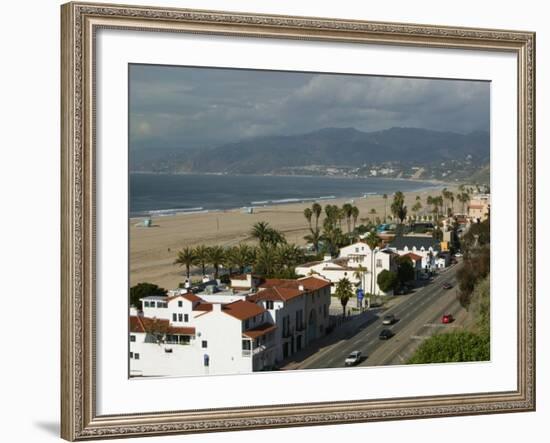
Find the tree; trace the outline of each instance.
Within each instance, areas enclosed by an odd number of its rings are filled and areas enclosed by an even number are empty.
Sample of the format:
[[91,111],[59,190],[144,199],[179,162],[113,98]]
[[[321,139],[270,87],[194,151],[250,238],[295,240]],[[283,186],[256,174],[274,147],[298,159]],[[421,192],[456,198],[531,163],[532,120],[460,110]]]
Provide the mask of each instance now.
[[214,278],[217,279],[219,275],[219,269],[224,263],[226,259],[226,252],[223,247],[219,246],[213,246],[208,248],[208,262],[213,266],[214,270]]
[[355,231],[357,220],[359,216],[359,209],[355,206],[353,206],[352,209],[352,213],[353,227],[353,231]]
[[206,273],[206,265],[208,262],[208,249],[209,248],[204,245],[200,245],[195,248],[196,264],[200,265],[201,267],[203,277]]
[[383,195],[384,203],[384,223],[386,223],[387,217],[387,202],[388,196],[385,192]]
[[194,249],[190,247],[186,247],[177,253],[177,257],[173,263],[181,266],[185,266],[186,270],[186,276],[188,280],[190,277],[190,269],[195,263],[196,265],[197,257]]
[[342,208],[342,213],[344,216],[346,220],[348,232],[348,235],[352,234],[351,233],[351,220],[353,212],[353,206],[349,203],[345,203]]
[[315,202],[312,206],[312,211],[315,217],[315,227],[317,231],[318,229],[318,224],[320,216],[322,212],[322,208],[320,204],[316,203]]
[[319,251],[319,244],[321,240],[321,233],[319,229],[318,228],[312,229],[314,228],[310,229],[310,234],[307,234],[304,238],[307,242],[312,244],[316,253],[320,252]]
[[343,314],[345,317],[346,307],[347,304],[354,294],[353,287],[351,283],[347,278],[342,278],[337,284],[335,294],[338,299],[339,299],[343,309]]
[[395,288],[398,282],[398,278],[397,273],[387,270],[383,270],[378,274],[377,281],[379,288],[385,293],[389,292]]
[[304,211],[304,216],[308,222],[310,230],[312,227],[312,220],[313,212],[311,208],[305,208]]
[[268,237],[270,231],[269,222],[261,221],[254,224],[250,232],[250,234],[254,239],[258,240],[260,244],[265,243]]
[[254,266],[254,272],[265,277],[269,277],[273,276],[276,270],[278,257],[277,256],[276,247],[267,244],[263,244],[258,247],[256,254],[256,258]]
[[136,285],[130,288],[130,305],[140,310],[142,309],[141,303],[140,299],[150,296],[166,296],[167,292],[165,289],[160,287],[155,284],[144,282]]
[[230,255],[232,264],[233,264],[238,268],[240,273],[244,273],[245,268],[252,265],[254,261],[254,250],[251,246],[241,243],[231,249]]
[[415,271],[410,258],[405,256],[401,256],[396,259],[397,267],[397,278],[400,285],[404,284],[415,279]]
[[490,360],[490,343],[488,337],[468,331],[455,331],[448,333],[436,335],[423,342],[408,362],[408,364],[419,364],[434,363],[457,362],[484,361]]
[[391,205],[391,211],[394,216],[399,219],[401,224],[406,217],[407,213],[407,208],[404,204],[404,195],[401,191],[397,191],[394,195],[394,199]]

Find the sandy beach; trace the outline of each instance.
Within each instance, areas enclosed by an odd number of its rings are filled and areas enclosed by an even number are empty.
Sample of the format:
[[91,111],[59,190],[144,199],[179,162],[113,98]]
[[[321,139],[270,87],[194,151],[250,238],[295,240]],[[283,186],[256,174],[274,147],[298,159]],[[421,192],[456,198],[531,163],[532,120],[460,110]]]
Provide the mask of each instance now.
[[[132,219],[129,224],[130,242],[130,284],[134,285],[140,282],[151,282],[168,289],[175,287],[184,280],[184,269],[173,264],[177,251],[186,246],[195,246],[199,244],[230,246],[243,242],[253,242],[248,233],[255,222],[266,221],[274,228],[283,232],[289,242],[301,245],[307,243],[302,239],[308,232],[308,224],[303,214],[304,209],[311,206],[313,202],[268,206],[254,209],[253,214],[243,213],[241,209],[190,214],[182,214],[153,218],[153,226],[149,228],[135,226],[140,220]],[[384,200],[381,195],[370,195],[366,198],[354,198],[353,203],[360,211],[358,225],[362,223],[362,219],[379,217],[384,219]],[[410,213],[410,209],[414,204],[418,194],[425,209],[427,195],[438,196],[442,188],[446,187],[454,192],[454,186],[448,185],[405,193],[405,201]],[[327,204],[340,206],[351,200],[348,198],[319,201],[323,207]],[[390,214],[391,197],[389,194],[386,204],[386,213]],[[460,204],[455,201],[455,209]],[[324,217],[323,212],[320,221],[320,225]],[[370,213],[373,208],[377,214]]]

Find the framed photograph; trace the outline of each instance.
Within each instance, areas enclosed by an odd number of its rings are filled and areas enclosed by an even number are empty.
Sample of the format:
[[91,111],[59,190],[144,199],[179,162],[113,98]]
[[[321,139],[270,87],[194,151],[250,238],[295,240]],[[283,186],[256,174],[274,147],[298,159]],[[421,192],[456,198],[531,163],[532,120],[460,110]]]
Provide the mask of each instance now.
[[62,5],[62,437],[71,440],[204,432],[527,411],[535,410],[535,35],[531,32],[113,5],[75,2]]

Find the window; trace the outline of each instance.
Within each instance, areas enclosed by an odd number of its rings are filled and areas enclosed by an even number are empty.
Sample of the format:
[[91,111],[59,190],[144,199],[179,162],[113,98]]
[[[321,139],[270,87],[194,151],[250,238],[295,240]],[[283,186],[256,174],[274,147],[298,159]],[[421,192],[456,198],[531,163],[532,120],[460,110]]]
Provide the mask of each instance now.
[[130,355],[130,359],[133,359],[134,357],[133,352],[130,352],[129,355]]
[[381,259],[377,259],[376,262],[376,266],[377,268],[381,268],[382,266],[382,261]]
[[134,335],[130,335],[130,342],[136,342],[136,336]]
[[203,340],[201,344],[201,347],[204,349],[208,348],[207,347],[207,341],[205,340]]
[[271,300],[267,300],[266,303],[266,309],[270,310],[271,308],[271,311],[274,307],[274,302]]
[[134,359],[139,360],[140,358],[140,354],[138,353],[134,353]]
[[155,302],[153,301],[150,302],[150,307],[153,308],[155,308]]
[[144,307],[149,307],[150,305],[148,301],[144,301],[143,303]]
[[180,299],[180,301],[178,301],[178,307],[183,307],[183,303]]
[[177,315],[178,314],[174,313],[172,315],[172,321],[175,322],[177,321]]
[[188,314],[184,314],[184,321],[187,322],[189,321],[189,316]]
[[359,247],[356,247],[355,250],[356,253],[359,253]]
[[165,348],[165,353],[171,353],[173,352],[172,348]]
[[248,329],[250,324],[249,320],[247,319],[244,324],[245,329]]
[[181,322],[183,321],[183,314],[179,313],[181,314],[178,314],[178,321]]

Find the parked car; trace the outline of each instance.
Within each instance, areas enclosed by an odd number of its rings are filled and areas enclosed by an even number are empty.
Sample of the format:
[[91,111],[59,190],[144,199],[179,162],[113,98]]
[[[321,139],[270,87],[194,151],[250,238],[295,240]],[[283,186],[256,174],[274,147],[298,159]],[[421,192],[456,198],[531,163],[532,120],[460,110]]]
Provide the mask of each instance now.
[[463,254],[459,252],[457,252],[456,254],[455,252],[455,257],[459,258],[463,256]]
[[380,333],[379,335],[379,339],[382,340],[386,340],[391,338],[395,334],[389,329],[383,329]]
[[452,288],[454,286],[451,283],[447,282],[446,282],[441,286],[444,287],[442,288],[447,290]]
[[359,363],[361,359],[361,351],[356,350],[349,354],[349,355],[345,360],[345,366],[353,366]]
[[452,314],[444,314],[442,317],[441,322],[444,324],[448,324],[453,322],[454,320],[454,316],[453,318]]
[[396,320],[395,316],[393,314],[389,314],[384,316],[382,321],[383,325],[392,325]]

